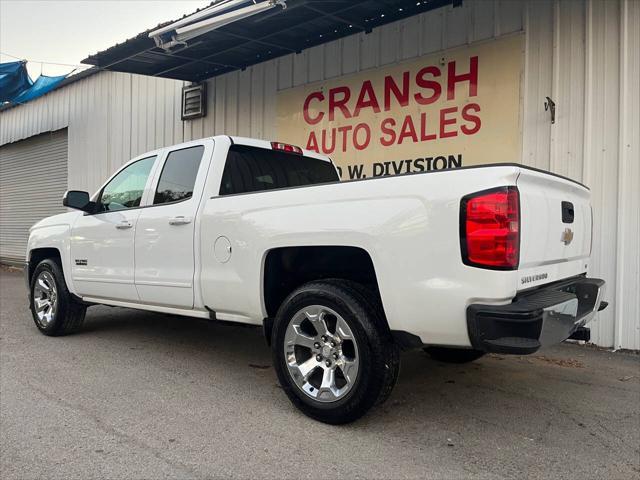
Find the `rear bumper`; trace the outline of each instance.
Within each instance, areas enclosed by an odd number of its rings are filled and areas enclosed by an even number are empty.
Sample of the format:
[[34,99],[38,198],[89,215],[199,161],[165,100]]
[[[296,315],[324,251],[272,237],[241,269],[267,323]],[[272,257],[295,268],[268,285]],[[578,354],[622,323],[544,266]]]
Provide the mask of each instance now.
[[602,301],[605,283],[602,279],[579,277],[538,288],[532,291],[519,294],[511,304],[497,306],[493,305],[473,304],[467,308],[467,320],[469,336],[474,349],[488,352],[520,355],[533,353],[542,347],[559,343],[568,338],[593,318],[596,312],[606,306]]

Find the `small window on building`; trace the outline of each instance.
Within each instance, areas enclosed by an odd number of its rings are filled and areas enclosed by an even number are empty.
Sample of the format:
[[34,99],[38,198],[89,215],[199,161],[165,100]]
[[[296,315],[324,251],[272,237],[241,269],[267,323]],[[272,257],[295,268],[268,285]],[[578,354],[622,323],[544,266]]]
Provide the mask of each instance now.
[[204,146],[197,146],[170,152],[165,162],[154,197],[154,205],[180,201],[192,197],[195,183],[204,150]]
[[330,162],[280,151],[240,145],[232,145],[229,150],[223,174],[220,195],[225,195],[325,183],[339,181],[338,175],[334,167]]
[[135,162],[131,164],[118,173],[104,188],[100,196],[100,205],[101,211],[114,211],[132,208],[139,207],[150,171],[156,159],[156,155]]

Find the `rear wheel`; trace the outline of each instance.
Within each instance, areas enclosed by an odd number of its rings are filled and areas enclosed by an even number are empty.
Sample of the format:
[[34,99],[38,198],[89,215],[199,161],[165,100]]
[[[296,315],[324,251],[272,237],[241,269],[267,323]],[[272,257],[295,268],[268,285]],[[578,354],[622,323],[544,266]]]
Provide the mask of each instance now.
[[388,395],[398,375],[399,355],[385,326],[380,324],[380,314],[377,307],[362,291],[363,287],[341,280],[330,280],[306,284],[291,294],[282,305],[275,319],[272,340],[274,363],[280,383],[293,404],[310,417],[326,423],[337,424],[351,422],[362,416],[379,400]]
[[483,356],[486,352],[470,349],[460,349],[441,347],[428,347],[423,350],[434,360],[446,363],[462,364],[471,362],[476,360]]
[[58,336],[75,332],[82,326],[85,316],[86,306],[74,300],[67,288],[62,271],[56,261],[45,259],[37,265],[32,276],[30,290],[30,307],[34,322],[39,330],[44,334],[50,336]]

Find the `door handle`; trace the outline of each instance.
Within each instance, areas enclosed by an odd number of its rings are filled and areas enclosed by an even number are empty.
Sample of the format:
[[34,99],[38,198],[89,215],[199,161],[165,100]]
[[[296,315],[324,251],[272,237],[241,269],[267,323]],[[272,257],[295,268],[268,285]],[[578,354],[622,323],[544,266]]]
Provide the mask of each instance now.
[[169,219],[169,224],[172,225],[183,225],[191,223],[192,219],[189,217],[179,216],[174,217]]
[[132,228],[132,223],[128,221],[123,221],[118,224],[117,224],[114,226],[118,229],[123,229],[121,230]]

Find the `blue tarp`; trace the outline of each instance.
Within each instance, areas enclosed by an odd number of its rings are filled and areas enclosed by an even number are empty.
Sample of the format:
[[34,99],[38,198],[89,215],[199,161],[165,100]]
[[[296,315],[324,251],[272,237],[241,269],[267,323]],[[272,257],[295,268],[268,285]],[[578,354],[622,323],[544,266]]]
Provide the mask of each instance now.
[[41,75],[36,80],[31,87],[12,99],[11,103],[24,103],[45,94],[53,89],[66,78],[66,75],[52,77],[50,76]]
[[36,98],[52,90],[61,82],[65,79],[67,75],[57,76],[54,77],[42,75],[33,82],[27,72],[26,65],[26,61],[17,61],[19,62],[0,63],[0,104],[7,102],[14,103],[23,103]]
[[0,63],[0,104],[11,100],[25,90],[31,87],[33,83],[28,75],[25,61],[15,61],[17,62]]

